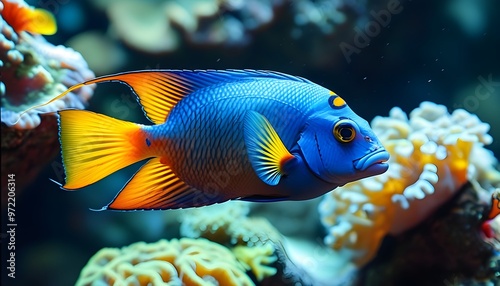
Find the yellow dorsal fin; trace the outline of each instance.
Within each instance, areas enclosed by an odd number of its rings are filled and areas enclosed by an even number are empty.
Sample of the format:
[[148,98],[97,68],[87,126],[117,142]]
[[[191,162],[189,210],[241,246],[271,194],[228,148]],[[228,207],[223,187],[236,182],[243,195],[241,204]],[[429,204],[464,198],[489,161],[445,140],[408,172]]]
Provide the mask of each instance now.
[[119,210],[150,210],[173,209],[202,206],[225,201],[226,199],[222,197],[210,195],[205,195],[201,192],[185,183],[175,175],[169,166],[162,163],[160,158],[153,158],[144,165],[123,188],[109,205],[102,209]]
[[39,105],[34,106],[20,113],[17,121],[11,124],[16,124],[23,115],[29,111],[49,104],[63,97],[69,93],[85,85],[97,83],[115,81],[127,84],[137,95],[147,117],[156,124],[160,124],[165,122],[172,108],[187,95],[199,89],[213,85],[245,80],[262,78],[295,81],[306,83],[311,83],[305,79],[271,71],[245,70],[142,70],[103,76],[72,86],[64,92],[47,102]]
[[19,118],[27,112],[34,109],[47,105],[63,97],[69,93],[83,86],[97,83],[115,81],[121,82],[127,84],[137,95],[147,117],[156,124],[164,123],[171,109],[185,96],[193,91],[197,85],[193,82],[186,78],[179,76],[173,72],[165,71],[137,71],[99,77],[72,86],[62,93],[49,101],[39,105],[34,106],[20,113]]
[[[213,85],[244,80],[262,78],[267,78],[308,83],[311,83],[305,79],[270,71],[246,70],[142,70],[103,76],[74,85],[64,92],[47,102],[39,105],[34,106],[20,113],[19,118],[28,111],[44,106],[57,100],[63,97],[69,93],[85,85],[104,82],[117,81],[127,84],[137,95],[147,117],[156,124],[160,124],[166,121],[169,113],[174,106],[187,95],[199,89]],[[18,120],[12,124],[16,124]]]
[[147,117],[156,124],[164,123],[171,109],[185,96],[194,90],[194,85],[188,80],[178,76],[174,73],[163,71],[139,71],[119,74],[101,78],[93,82],[112,81],[119,81],[129,85],[137,95]]

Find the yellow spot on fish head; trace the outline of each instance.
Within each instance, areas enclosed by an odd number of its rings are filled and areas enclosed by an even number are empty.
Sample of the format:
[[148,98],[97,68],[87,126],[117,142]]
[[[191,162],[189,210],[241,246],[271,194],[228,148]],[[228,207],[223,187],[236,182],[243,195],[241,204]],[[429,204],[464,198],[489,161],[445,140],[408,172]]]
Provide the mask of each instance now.
[[334,93],[335,92],[330,91],[329,103],[332,108],[337,109],[344,107],[346,104],[346,102],[340,97]]
[[337,96],[334,100],[333,102],[334,106],[338,107],[342,107],[346,104],[344,100],[341,98]]

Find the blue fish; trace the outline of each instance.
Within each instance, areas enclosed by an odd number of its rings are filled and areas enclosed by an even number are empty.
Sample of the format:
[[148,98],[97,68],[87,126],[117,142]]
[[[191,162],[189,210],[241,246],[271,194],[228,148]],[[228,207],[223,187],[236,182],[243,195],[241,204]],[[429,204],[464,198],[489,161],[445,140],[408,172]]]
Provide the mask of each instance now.
[[73,86],[53,101],[84,85],[112,81],[124,82],[134,91],[147,117],[155,125],[141,125],[82,110],[59,110],[59,133],[66,178],[63,188],[69,190],[85,187],[120,169],[142,160],[149,159],[125,185],[110,204],[102,208],[113,210],[153,210],[198,207],[235,199],[254,201],[304,200],[314,198],[352,181],[386,172],[389,155],[372,131],[368,123],[351,110],[343,99],[333,92],[306,79],[272,71],[240,70],[152,70],[130,72],[100,77]]

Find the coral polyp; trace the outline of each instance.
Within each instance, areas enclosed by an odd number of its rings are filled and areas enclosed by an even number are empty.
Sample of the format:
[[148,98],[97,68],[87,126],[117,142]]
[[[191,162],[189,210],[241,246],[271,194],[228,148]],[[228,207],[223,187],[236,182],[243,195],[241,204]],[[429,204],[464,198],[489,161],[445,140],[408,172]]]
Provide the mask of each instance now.
[[121,249],[111,248],[104,248],[94,255],[82,271],[79,279],[76,284],[81,286],[88,285],[223,285],[255,285],[245,272],[245,267],[240,264],[232,252],[223,246],[205,239],[195,239],[184,238],[180,239],[163,240],[153,243],[138,242]]

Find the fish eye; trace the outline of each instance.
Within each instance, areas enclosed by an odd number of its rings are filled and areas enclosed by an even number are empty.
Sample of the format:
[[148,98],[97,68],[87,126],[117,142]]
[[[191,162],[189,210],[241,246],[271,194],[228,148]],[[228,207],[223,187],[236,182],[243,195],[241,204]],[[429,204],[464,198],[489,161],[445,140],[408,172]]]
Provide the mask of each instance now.
[[335,137],[336,140],[342,143],[348,143],[352,141],[355,138],[356,132],[351,120],[345,119],[340,119],[335,125],[333,129],[333,133]]

